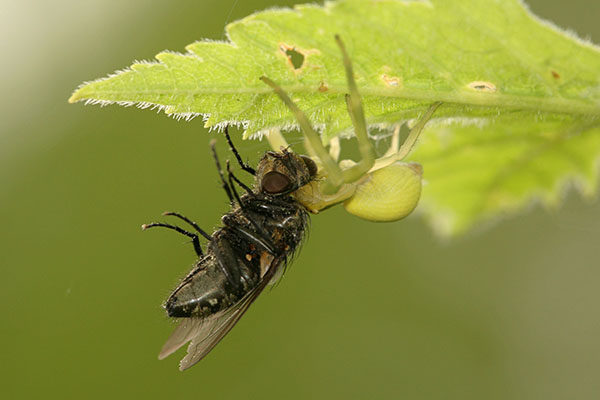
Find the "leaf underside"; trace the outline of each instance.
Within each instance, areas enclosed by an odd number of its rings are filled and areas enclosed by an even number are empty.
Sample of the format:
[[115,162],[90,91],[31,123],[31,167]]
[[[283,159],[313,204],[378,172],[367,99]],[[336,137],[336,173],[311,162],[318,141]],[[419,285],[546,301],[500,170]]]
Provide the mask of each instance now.
[[347,87],[339,49],[334,40],[335,33],[342,37],[350,54],[369,125],[385,128],[418,117],[433,101],[443,102],[410,158],[424,165],[426,183],[420,208],[440,233],[451,234],[462,232],[476,224],[522,208],[536,199],[549,206],[558,205],[568,182],[574,182],[587,196],[596,193],[600,147],[600,52],[597,46],[582,41],[534,17],[519,0],[442,0],[420,1],[380,0],[342,0],[321,5],[306,5],[257,13],[227,26],[228,43],[201,41],[187,46],[187,54],[164,52],[156,56],[158,61],[138,63],[107,78],[83,84],[69,100],[163,108],[167,114],[185,118],[204,115],[207,126],[244,125],[247,136],[275,127],[289,129],[297,127],[293,115],[258,77],[267,76],[282,86],[321,132],[324,142],[335,136],[353,136],[344,98]]

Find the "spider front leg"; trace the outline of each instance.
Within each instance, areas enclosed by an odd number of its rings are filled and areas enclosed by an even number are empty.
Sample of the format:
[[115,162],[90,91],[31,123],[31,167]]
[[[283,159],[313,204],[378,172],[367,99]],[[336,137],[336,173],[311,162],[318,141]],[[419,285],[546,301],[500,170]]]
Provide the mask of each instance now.
[[343,183],[344,179],[341,169],[331,157],[323,145],[319,135],[312,127],[308,118],[304,113],[290,98],[284,90],[268,78],[263,76],[260,79],[267,84],[272,87],[275,92],[294,114],[304,134],[313,150],[321,162],[323,166],[327,171],[327,178],[324,189],[326,192],[335,193]]
[[407,137],[400,147],[398,149],[399,139],[399,127],[394,131],[390,147],[383,157],[376,160],[371,170],[374,171],[381,169],[398,161],[400,161],[407,157],[410,153],[422,131],[427,123],[432,117],[436,110],[441,106],[442,102],[436,102],[431,105],[412,128]]
[[335,39],[341,51],[349,90],[350,94],[345,96],[348,112],[352,121],[361,156],[361,160],[355,165],[343,171],[344,183],[354,183],[360,179],[373,167],[375,160],[375,153],[371,143],[368,137],[368,131],[361,98],[355,81],[351,62],[344,45],[339,35],[335,35]]

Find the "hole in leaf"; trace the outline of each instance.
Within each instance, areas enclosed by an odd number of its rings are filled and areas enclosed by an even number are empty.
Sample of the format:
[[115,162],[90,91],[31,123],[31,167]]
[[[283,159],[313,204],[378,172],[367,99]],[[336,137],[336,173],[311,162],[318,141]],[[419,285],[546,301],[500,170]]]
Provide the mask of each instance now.
[[301,68],[304,62],[305,58],[303,54],[297,51],[293,48],[289,48],[285,50],[285,53],[295,69],[297,70]]

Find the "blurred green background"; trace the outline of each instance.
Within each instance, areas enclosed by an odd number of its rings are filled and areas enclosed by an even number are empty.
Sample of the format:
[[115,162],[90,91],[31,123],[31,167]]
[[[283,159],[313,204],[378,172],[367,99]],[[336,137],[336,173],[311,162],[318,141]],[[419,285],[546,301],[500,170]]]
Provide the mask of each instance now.
[[[155,356],[173,327],[159,306],[194,260],[194,253],[183,237],[167,231],[141,232],[140,224],[159,219],[162,210],[182,211],[210,230],[229,207],[218,183],[207,145],[210,137],[200,119],[180,123],[160,113],[133,108],[68,105],[66,100],[78,84],[130,65],[134,59],[150,59],[161,50],[183,51],[184,46],[200,38],[224,39],[224,24],[266,7],[293,5],[293,1],[246,0],[168,1],[2,1],[0,32],[3,53],[1,65],[0,206],[1,315],[0,392],[2,398],[108,398],[299,399],[315,398],[500,399],[600,399],[600,271],[599,264],[600,204],[589,204],[570,192],[562,209],[551,213],[535,208],[481,232],[447,242],[437,239],[418,215],[394,224],[367,223],[336,208],[313,218],[309,239],[282,283],[259,299],[228,337],[202,363],[183,373],[176,370],[182,351],[160,363]],[[600,4],[586,0],[529,0],[533,12],[600,43]],[[239,147],[255,163],[267,146],[265,142],[246,142]],[[220,139],[221,156],[227,152]]]

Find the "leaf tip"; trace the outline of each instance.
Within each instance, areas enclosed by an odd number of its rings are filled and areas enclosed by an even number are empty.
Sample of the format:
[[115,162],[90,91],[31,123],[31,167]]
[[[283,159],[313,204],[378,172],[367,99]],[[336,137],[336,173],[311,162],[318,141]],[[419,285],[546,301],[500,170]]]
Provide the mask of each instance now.
[[72,104],[84,100],[90,100],[90,96],[89,89],[90,82],[85,82],[83,83],[77,87],[68,99],[68,103]]
[[77,102],[82,99],[79,92],[81,91],[77,90],[69,97],[68,102],[68,103],[72,104]]

